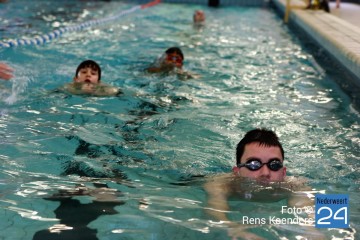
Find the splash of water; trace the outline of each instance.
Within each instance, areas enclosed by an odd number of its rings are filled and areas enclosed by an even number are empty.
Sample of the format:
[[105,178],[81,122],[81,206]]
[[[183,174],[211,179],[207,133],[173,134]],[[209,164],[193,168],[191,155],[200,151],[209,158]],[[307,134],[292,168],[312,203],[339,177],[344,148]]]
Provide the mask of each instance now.
[[25,91],[30,81],[30,78],[27,76],[16,76],[12,81],[12,87],[10,95],[3,100],[8,104],[13,104],[18,100],[18,96]]

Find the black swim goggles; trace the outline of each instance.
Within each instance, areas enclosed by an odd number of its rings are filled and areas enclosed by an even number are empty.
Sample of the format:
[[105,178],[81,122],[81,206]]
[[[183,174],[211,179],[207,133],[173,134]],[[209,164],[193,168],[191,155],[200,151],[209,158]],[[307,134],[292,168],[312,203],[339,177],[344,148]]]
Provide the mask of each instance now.
[[251,171],[256,171],[263,167],[265,165],[272,171],[276,171],[280,170],[283,166],[282,162],[277,158],[270,159],[267,163],[263,163],[259,160],[261,159],[254,158],[250,158],[246,163],[238,164],[237,166],[238,168],[245,167]]

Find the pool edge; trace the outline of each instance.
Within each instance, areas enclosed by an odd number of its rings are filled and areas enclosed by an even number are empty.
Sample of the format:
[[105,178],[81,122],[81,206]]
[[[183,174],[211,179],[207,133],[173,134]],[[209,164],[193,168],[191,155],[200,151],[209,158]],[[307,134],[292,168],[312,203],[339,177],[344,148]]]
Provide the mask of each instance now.
[[[305,3],[301,1],[291,1],[293,6],[294,5],[298,7],[291,10],[289,16],[289,23],[298,27],[308,34],[318,45],[322,47],[333,57],[347,69],[347,70],[355,76],[354,83],[360,88],[360,28],[338,17],[320,10],[305,10]],[[281,16],[285,16],[286,0],[271,0],[274,6]]]

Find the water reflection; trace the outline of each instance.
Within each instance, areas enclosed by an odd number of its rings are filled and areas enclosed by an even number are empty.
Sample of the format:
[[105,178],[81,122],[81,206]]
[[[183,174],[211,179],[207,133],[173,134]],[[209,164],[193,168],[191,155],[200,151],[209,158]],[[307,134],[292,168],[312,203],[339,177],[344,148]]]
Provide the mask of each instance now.
[[[114,209],[116,207],[124,204],[125,203],[117,198],[121,196],[121,192],[110,188],[105,184],[97,183],[93,183],[93,187],[86,187],[85,185],[81,185],[71,190],[61,190],[57,193],[44,199],[51,201],[55,201],[61,203],[54,212],[57,219],[59,219],[59,222],[48,229],[37,232],[33,237],[34,240],[55,239],[68,239],[75,240],[82,239],[97,240],[97,230],[88,226],[90,222],[95,220],[102,215],[112,215],[120,213]],[[94,199],[87,203],[83,203],[78,199],[73,198],[75,197],[83,197],[85,196],[89,196]]]

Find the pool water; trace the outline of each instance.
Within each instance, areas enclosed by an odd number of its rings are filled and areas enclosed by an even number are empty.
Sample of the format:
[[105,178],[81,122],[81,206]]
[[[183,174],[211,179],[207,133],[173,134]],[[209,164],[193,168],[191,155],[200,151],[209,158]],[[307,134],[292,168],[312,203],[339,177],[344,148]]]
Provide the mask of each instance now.
[[[227,229],[205,213],[207,196],[203,188],[206,179],[218,174],[230,172],[235,160],[235,147],[245,132],[257,127],[264,127],[275,130],[283,143],[288,175],[308,178],[309,184],[314,190],[329,193],[347,193],[350,197],[350,229],[319,229],[329,239],[356,239],[360,230],[359,209],[355,204],[359,202],[360,118],[358,108],[336,83],[340,75],[328,75],[326,71],[271,9],[231,7],[209,8],[205,6],[162,3],[153,7],[136,11],[112,22],[67,34],[46,44],[0,49],[0,58],[14,67],[16,77],[9,82],[1,82],[0,123],[1,144],[0,149],[0,239],[81,239],[227,239]],[[53,4],[15,0],[0,6],[1,38],[5,40],[23,37],[33,37],[65,26],[107,17],[135,6],[125,2],[57,1]],[[77,65],[85,59],[92,59],[101,64],[103,82],[122,88],[124,95],[108,98],[76,96],[52,91],[72,81]],[[175,76],[147,75],[143,70],[170,46],[181,46],[185,56],[184,69],[201,75],[201,78],[183,81]],[[294,225],[256,227],[252,230],[266,239],[298,239],[307,234],[308,228]],[[278,214],[283,202],[268,203],[246,202],[246,213],[240,201],[229,214],[236,219],[241,214],[268,216]],[[192,25],[192,13],[200,8],[205,11],[207,19],[204,27],[198,28]],[[92,197],[75,193],[82,187],[92,188]],[[74,192],[74,198],[60,197],[59,192]],[[97,201],[95,197],[107,196],[111,201]],[[48,228],[61,234],[49,234]],[[95,184],[107,186],[109,191]]]

